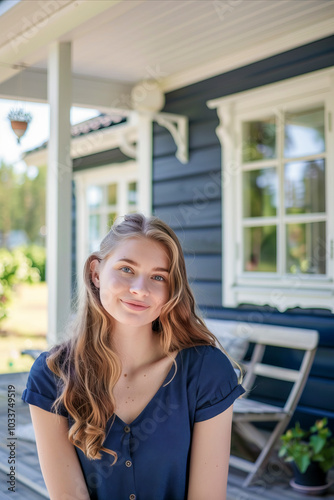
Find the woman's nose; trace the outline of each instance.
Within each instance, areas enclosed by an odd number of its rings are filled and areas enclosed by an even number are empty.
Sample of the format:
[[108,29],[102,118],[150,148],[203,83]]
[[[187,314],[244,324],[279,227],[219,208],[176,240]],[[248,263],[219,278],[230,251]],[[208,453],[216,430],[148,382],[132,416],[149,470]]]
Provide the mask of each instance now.
[[146,295],[149,293],[148,288],[148,286],[144,276],[137,276],[132,282],[130,288],[130,292],[133,293],[142,295]]

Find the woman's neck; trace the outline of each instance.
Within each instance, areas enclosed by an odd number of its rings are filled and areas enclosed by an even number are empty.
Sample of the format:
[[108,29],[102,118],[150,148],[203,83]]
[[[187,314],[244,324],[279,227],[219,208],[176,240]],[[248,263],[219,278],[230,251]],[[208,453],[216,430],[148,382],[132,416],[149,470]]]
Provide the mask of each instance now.
[[163,357],[164,355],[160,342],[159,334],[153,331],[149,324],[143,327],[134,328],[124,325],[115,325],[112,332],[112,342],[113,348],[120,359],[122,364],[122,371],[130,375],[140,368],[144,367],[157,361]]

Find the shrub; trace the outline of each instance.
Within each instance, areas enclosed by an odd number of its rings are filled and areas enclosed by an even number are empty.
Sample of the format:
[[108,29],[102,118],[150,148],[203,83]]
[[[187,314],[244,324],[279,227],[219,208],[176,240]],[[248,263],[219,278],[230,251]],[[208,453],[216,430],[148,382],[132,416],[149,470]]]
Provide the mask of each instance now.
[[46,251],[44,247],[37,245],[27,245],[29,246],[20,247],[20,249],[28,259],[30,259],[32,267],[37,269],[39,272],[41,282],[45,282],[46,276]]
[[15,285],[19,283],[34,283],[40,281],[40,275],[37,268],[32,267],[32,261],[23,253],[21,249],[15,249],[11,252],[4,248],[0,248],[0,322],[7,317],[7,310],[10,300],[12,297],[12,292]]

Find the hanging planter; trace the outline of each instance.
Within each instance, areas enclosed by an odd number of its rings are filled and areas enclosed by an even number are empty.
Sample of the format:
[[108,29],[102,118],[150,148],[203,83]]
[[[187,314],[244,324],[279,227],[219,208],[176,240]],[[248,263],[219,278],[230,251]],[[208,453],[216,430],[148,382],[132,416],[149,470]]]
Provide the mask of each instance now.
[[20,140],[26,131],[29,124],[33,116],[29,113],[23,112],[25,111],[21,108],[17,109],[11,109],[7,117],[10,120],[12,128],[17,137],[17,142],[20,143]]

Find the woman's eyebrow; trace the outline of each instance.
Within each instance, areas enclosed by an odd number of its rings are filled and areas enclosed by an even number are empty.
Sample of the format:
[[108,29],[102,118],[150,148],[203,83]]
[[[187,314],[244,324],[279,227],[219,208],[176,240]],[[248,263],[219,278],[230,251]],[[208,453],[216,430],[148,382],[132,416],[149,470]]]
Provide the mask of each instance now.
[[[122,258],[117,261],[117,262],[121,262],[120,261],[129,263],[130,264],[135,266],[140,267],[139,264],[131,259],[126,258]],[[169,273],[169,270],[165,268],[159,267],[157,267],[152,269],[153,271],[164,272]]]

